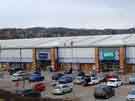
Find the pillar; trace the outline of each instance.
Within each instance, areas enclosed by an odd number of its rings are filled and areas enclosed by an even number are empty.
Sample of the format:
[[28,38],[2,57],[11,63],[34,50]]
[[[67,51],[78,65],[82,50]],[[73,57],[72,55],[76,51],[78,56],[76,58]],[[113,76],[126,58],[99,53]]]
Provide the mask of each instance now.
[[51,48],[50,57],[51,55],[51,66],[54,71],[57,71],[58,70],[57,61],[57,48]]
[[121,47],[120,49],[119,47],[119,56],[120,64],[119,62],[120,68],[120,72],[123,73],[125,72],[125,48]]
[[36,48],[33,48],[32,51],[32,69],[36,70],[37,66],[36,55]]
[[95,67],[96,65],[95,69],[96,67],[96,72],[99,73],[100,72],[100,68],[99,55],[99,48],[95,48]]

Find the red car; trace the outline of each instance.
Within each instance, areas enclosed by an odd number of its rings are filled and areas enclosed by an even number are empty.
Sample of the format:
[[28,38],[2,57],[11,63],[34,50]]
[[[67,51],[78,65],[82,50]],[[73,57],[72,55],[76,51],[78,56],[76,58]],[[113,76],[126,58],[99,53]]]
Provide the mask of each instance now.
[[113,78],[119,79],[119,76],[115,74],[107,74],[105,80],[107,81],[111,79],[115,79]]
[[39,83],[37,84],[33,87],[34,91],[38,92],[42,92],[45,91],[45,87],[46,88],[44,83]]

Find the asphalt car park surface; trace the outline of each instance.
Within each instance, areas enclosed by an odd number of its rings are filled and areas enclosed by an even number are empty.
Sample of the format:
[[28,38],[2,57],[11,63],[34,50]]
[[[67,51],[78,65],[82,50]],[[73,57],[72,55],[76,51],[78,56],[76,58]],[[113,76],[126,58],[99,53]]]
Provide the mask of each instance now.
[[73,91],[71,93],[63,95],[57,95],[59,96],[53,95],[52,94],[50,91],[52,90],[51,86],[50,89],[48,86],[48,88],[45,94],[47,94],[44,96],[49,96],[58,98],[61,97],[69,97],[73,96],[72,97],[76,96],[81,98],[81,101],[121,101],[119,100],[124,101],[126,100],[126,96],[128,95],[128,91],[129,91],[135,86],[133,85],[124,85],[117,88],[115,88],[115,96],[112,97],[108,99],[95,99],[93,95],[94,90],[95,86],[92,86],[84,87],[80,85],[74,85]]
[[[74,85],[73,87],[73,91],[70,93],[68,93],[64,95],[53,95],[51,91],[52,91],[53,87],[51,85],[51,79],[52,73],[48,72],[46,72],[44,73],[45,79],[45,81],[42,81],[45,83],[46,87],[46,88],[45,92],[42,92],[42,97],[46,97],[47,96],[57,98],[65,97],[65,98],[77,96],[78,97],[80,97],[81,101],[118,101],[122,100],[120,101],[125,101],[129,91],[133,88],[135,88],[135,85],[124,85],[117,88],[115,88],[115,96],[112,97],[108,99],[95,99],[93,95],[94,90],[95,86],[96,85],[92,86],[84,87],[80,85]],[[23,83],[24,82],[19,82],[19,87],[17,88],[16,86],[16,82],[12,82],[10,79],[10,77],[8,73],[4,73],[4,76],[1,77],[0,82],[0,88],[1,88],[12,91],[16,89],[23,88],[22,87]],[[27,88],[31,87],[32,83],[29,83],[27,80],[25,83],[25,88]]]
[[[74,85],[73,87],[73,91],[70,93],[63,95],[54,95],[51,93],[52,87],[50,85],[51,74],[52,75],[50,72],[48,77],[47,74],[46,76],[47,78],[45,79],[48,79],[49,82],[48,83],[46,91],[43,96],[49,96],[58,98],[61,97],[72,97],[76,96],[81,98],[81,101],[121,101],[119,100],[124,101],[126,100],[126,96],[127,96],[129,91],[133,88],[135,87],[135,85],[123,85],[117,88],[115,88],[115,96],[112,97],[108,99],[95,99],[93,95],[94,91],[94,89],[96,85],[92,86],[82,87],[84,86],[78,85]],[[125,80],[125,79],[129,78],[127,77],[122,76],[121,78],[123,79],[127,82],[129,80]],[[103,84],[105,83],[100,83]],[[46,75],[47,73],[48,74],[47,72]]]

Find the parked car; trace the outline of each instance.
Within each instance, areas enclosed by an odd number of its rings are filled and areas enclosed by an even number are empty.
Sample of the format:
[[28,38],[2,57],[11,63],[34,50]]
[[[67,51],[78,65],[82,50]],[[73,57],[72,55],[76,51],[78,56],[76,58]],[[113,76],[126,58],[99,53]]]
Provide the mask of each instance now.
[[54,73],[52,76],[52,80],[57,80],[61,77],[65,75],[61,73]]
[[59,79],[56,85],[66,85],[73,86],[73,78],[69,76],[63,76],[60,78]]
[[71,70],[66,70],[65,69],[64,74],[72,74],[72,68],[69,69]]
[[122,81],[120,79],[112,78],[107,81],[107,85],[113,87],[118,87],[122,85]]
[[135,101],[135,89],[132,89],[129,93],[128,91],[128,96],[126,97],[127,101]]
[[89,84],[90,81],[91,83],[91,77],[89,75],[85,75],[84,80],[85,81],[81,84],[84,86],[88,86]]
[[12,75],[15,76],[28,76],[30,74],[24,71],[17,71],[17,72]]
[[41,72],[39,71],[35,71],[31,74],[40,74],[41,76]]
[[79,71],[77,75],[78,76],[83,76],[84,78],[85,74],[83,71]]
[[91,77],[91,81],[89,83],[90,85],[97,84],[101,81],[100,80],[98,77]]
[[76,76],[73,82],[76,84],[82,84],[84,81],[84,76]]
[[133,75],[129,77],[129,84],[135,84],[135,75]]
[[46,87],[44,83],[37,83],[32,87],[34,91],[38,92],[42,92],[46,90]]
[[68,83],[73,81],[73,78],[71,77],[65,76],[63,76],[59,78],[58,81],[60,83]]
[[43,81],[44,80],[44,76],[43,76],[40,74],[33,73],[35,74],[31,74],[30,78],[29,76],[29,81],[35,82],[38,81]]
[[23,68],[17,67],[13,68],[12,67],[9,71],[10,75],[11,75],[17,72],[18,71],[23,71]]
[[58,84],[64,84],[62,85],[66,84],[70,84],[73,85],[73,81],[72,83],[73,79],[72,75],[68,74],[66,74],[64,75],[58,78],[60,79],[56,80],[55,80],[51,82],[51,86],[56,86]]
[[119,79],[119,76],[116,74],[107,74],[105,78],[105,81],[108,81],[110,79]]
[[114,88],[111,87],[106,85],[99,85],[95,87],[94,93],[94,97],[97,98],[106,98],[107,99],[115,95],[115,91]]
[[18,81],[23,80],[23,77],[21,76],[11,76],[11,80],[14,81]]
[[105,74],[98,74],[97,76],[100,82],[105,82],[106,81],[105,78],[106,80]]
[[40,97],[42,95],[40,93],[36,92],[31,89],[25,89],[23,90],[16,90],[16,94],[20,96],[24,96],[33,97]]
[[82,84],[84,85],[82,86],[87,86],[96,84],[100,82],[100,79],[96,76],[85,76],[84,81]]
[[11,79],[12,81],[16,81],[21,80],[28,79],[29,75],[29,74],[23,71],[17,71],[17,72],[11,75]]
[[72,92],[72,86],[66,85],[57,85],[57,87],[56,85],[52,91],[53,94],[57,95],[61,95],[67,93]]

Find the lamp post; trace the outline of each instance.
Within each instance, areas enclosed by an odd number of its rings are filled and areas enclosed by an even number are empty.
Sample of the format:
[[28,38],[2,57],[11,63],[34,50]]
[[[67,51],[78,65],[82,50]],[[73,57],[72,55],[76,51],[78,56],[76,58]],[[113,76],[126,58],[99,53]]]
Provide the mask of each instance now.
[[71,41],[70,45],[71,43],[71,54],[72,58],[71,65],[71,69],[73,69],[73,41]]
[[[71,66],[71,70],[73,71],[73,61],[74,63],[73,54],[73,42],[72,40],[70,44],[71,46],[71,51],[72,57]],[[73,96],[75,96],[75,92],[74,83],[73,86]],[[72,73],[73,73],[73,72],[72,72]]]

